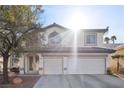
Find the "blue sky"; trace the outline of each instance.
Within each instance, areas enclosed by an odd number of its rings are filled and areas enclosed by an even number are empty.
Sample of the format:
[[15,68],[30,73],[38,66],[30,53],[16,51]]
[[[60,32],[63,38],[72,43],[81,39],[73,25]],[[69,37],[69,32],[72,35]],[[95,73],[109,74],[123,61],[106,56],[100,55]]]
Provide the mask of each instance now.
[[[102,5],[96,6],[92,5],[88,6],[84,5],[80,6],[66,5],[45,5],[47,6],[43,6],[44,10],[44,14],[42,15],[42,19],[41,21],[43,22],[44,26],[51,24],[54,22],[55,22],[68,28],[72,28],[66,23],[69,23],[69,19],[70,17],[78,12],[79,12],[83,15],[82,18],[83,25],[76,23],[82,26],[82,28],[107,28],[105,27],[109,26],[109,33],[107,33],[107,36],[111,37],[112,35],[116,35],[117,37],[117,43],[123,43],[124,41],[124,6],[116,5],[117,6],[113,5],[106,6],[108,5]],[[84,20],[83,18],[84,16]]]

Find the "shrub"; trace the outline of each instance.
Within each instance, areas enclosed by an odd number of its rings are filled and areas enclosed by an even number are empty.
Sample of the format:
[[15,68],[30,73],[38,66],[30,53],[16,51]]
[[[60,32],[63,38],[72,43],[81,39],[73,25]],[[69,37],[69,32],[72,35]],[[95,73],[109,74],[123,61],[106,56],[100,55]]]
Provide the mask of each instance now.
[[107,70],[107,74],[109,75],[113,75],[113,73],[111,69],[109,67]]
[[9,70],[12,72],[19,73],[19,67],[14,67]]

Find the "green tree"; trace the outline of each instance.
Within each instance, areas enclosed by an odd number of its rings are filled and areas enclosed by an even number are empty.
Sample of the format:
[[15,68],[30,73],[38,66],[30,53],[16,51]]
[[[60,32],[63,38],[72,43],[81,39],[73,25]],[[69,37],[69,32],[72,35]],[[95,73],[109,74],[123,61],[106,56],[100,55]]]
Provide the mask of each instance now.
[[116,40],[117,40],[116,36],[114,34],[111,38],[111,39],[114,45],[115,41]]
[[10,56],[14,53],[16,53],[17,50],[21,47],[21,43],[24,38],[26,34],[27,33],[32,31],[32,30],[37,28],[41,26],[39,25],[38,24],[38,18],[39,18],[41,13],[43,12],[42,7],[43,6],[21,6],[23,5],[17,6],[11,6],[7,5],[9,6],[0,6],[0,54],[3,58],[3,83],[5,84],[9,83],[8,78],[8,60]]
[[117,59],[117,72],[119,72],[120,62],[119,63],[120,58],[124,58],[124,55],[117,54],[113,56],[112,55],[112,59]]
[[109,37],[105,37],[104,42],[105,40],[106,44],[109,44],[110,38]]

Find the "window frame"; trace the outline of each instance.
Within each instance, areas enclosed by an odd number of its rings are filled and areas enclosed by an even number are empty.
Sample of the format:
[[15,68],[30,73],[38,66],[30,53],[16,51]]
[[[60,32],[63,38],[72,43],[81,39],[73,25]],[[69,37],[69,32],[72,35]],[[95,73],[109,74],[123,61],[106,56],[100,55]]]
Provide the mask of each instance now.
[[[59,35],[61,34],[55,31],[53,32],[52,32],[48,35],[48,45],[51,46],[60,46],[62,42],[62,37]],[[53,37],[49,37],[49,35],[53,34],[51,33],[56,33],[56,36],[57,34],[60,40],[59,42],[52,40],[54,41],[50,40],[49,39],[51,39],[49,38],[54,39],[54,35]],[[52,41],[52,42],[51,43],[51,41]]]
[[[89,32],[85,32],[84,35],[84,45],[87,46],[96,46],[97,45],[97,33]],[[96,38],[95,39],[95,43],[88,43],[87,40],[87,36],[89,35],[94,35]]]

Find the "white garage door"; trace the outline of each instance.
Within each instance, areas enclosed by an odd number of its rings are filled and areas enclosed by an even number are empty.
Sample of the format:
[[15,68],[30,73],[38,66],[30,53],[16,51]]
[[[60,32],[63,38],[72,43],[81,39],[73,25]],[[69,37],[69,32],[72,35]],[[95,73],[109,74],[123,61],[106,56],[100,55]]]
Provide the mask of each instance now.
[[87,58],[81,58],[77,59],[76,63],[74,60],[75,59],[69,58],[68,57],[67,68],[67,74],[105,74],[105,59],[97,59],[91,58],[93,59]]
[[49,58],[44,58],[44,64],[43,62],[44,66],[43,69],[44,67],[44,74],[63,74],[63,70],[62,72],[63,67],[61,66],[63,66],[62,63],[62,58],[48,57]]

